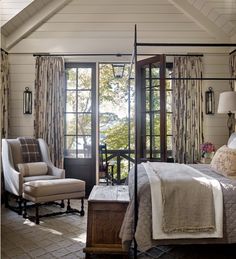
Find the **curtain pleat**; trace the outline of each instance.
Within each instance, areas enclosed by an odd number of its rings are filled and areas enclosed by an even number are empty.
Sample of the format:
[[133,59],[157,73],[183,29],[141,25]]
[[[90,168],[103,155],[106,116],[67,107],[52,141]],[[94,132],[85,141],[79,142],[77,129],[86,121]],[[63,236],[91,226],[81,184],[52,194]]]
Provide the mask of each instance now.
[[9,75],[9,65],[8,56],[5,52],[1,50],[1,137],[3,138],[7,138],[9,134],[9,88],[10,84]]
[[203,141],[203,119],[202,104],[203,100],[202,95],[202,80],[193,80],[196,78],[201,78],[203,69],[202,61],[200,57],[174,57],[173,76],[176,78],[193,78],[192,80],[174,80],[173,85],[173,152],[175,161],[181,163],[192,163],[200,159],[200,145]]
[[[235,53],[231,55],[230,54],[229,62],[230,74],[231,78],[236,78],[236,57]],[[229,83],[231,83],[231,89],[232,91],[236,91],[236,80],[233,80]],[[236,113],[235,115],[235,122],[236,120]],[[236,124],[235,126],[235,133],[236,131]]]
[[63,169],[64,136],[64,121],[65,99],[65,80],[65,76],[64,61],[62,57],[36,57],[36,69],[35,92],[34,112],[35,112],[34,131],[35,137],[42,138],[48,143],[51,158],[54,165]]
[[[231,55],[229,61],[230,71],[230,75],[233,79],[234,78],[236,77],[236,55]],[[235,91],[236,91],[236,81],[234,80],[232,80],[231,85],[231,89]]]

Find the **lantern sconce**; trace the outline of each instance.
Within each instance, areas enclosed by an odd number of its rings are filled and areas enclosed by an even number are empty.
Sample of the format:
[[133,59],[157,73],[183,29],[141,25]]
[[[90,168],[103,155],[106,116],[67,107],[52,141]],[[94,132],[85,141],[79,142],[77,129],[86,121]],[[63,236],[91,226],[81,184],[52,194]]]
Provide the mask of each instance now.
[[112,66],[114,78],[122,78],[124,74],[124,72],[125,64],[117,63],[113,63]]
[[207,91],[205,93],[205,113],[209,115],[214,115],[215,111],[215,107],[214,92],[212,88],[213,87],[209,87]]
[[32,114],[32,91],[29,90],[29,87],[26,87],[24,92],[23,93],[23,113],[26,114]]

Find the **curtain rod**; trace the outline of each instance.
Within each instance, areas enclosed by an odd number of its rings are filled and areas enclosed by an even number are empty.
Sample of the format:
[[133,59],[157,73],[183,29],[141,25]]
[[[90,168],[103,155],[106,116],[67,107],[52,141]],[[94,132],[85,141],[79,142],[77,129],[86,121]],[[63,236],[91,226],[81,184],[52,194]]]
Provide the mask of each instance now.
[[[86,54],[82,53],[73,53],[69,54],[64,53],[60,54],[61,53],[56,54],[44,53],[34,53],[33,55],[34,57],[41,56],[85,56],[83,57],[90,56],[114,56],[118,57],[127,56],[132,56],[133,54],[124,53],[124,54],[111,54],[104,53],[106,54],[96,53],[93,54],[91,53]],[[202,57],[205,55],[201,54],[165,54],[165,56],[198,56]],[[137,55],[140,56],[153,56],[158,55],[160,54],[145,53],[141,53]]]
[[9,53],[5,50],[2,48],[1,47],[1,51],[2,51],[6,54],[8,55]]
[[160,46],[173,47],[171,46],[178,47],[188,47],[186,46],[193,47],[235,47],[236,45],[236,43],[136,43],[138,47],[139,46]]

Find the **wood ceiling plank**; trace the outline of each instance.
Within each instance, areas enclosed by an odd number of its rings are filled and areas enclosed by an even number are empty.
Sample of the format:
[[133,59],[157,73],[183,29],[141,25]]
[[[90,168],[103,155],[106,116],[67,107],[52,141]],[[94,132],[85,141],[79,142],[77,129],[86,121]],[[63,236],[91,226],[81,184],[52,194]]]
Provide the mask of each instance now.
[[30,33],[39,27],[39,26],[53,15],[71,1],[72,0],[54,0],[49,2],[46,6],[39,11],[28,19],[28,20],[23,23],[13,32],[7,37],[6,42],[6,46],[9,51],[17,42],[18,42],[29,35]]
[[168,0],[169,2],[173,4],[187,16],[210,34],[215,37],[218,41],[227,42],[230,40],[228,35],[213,22],[210,20],[191,4],[186,0]]

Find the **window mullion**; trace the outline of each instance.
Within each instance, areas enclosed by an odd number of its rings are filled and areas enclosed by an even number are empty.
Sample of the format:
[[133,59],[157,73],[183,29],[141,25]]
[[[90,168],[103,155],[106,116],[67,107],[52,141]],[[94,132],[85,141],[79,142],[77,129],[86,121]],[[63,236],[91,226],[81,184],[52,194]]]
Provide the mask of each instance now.
[[149,108],[150,124],[150,158],[153,158],[153,151],[152,153],[153,145],[152,146],[153,139],[153,119],[152,106],[153,108],[152,102],[153,98],[152,97],[152,73],[151,68],[152,70],[152,66],[153,65],[149,64],[149,85],[150,89],[149,94]]
[[165,60],[165,56],[163,55],[161,56],[160,73],[160,134],[161,136],[160,141],[161,161],[166,161],[167,159],[167,154],[166,135],[166,90],[165,83],[166,85],[165,76],[165,66],[166,68]]
[[76,69],[76,157],[77,159],[79,154],[78,145],[78,66]]

